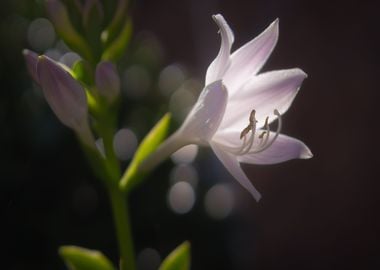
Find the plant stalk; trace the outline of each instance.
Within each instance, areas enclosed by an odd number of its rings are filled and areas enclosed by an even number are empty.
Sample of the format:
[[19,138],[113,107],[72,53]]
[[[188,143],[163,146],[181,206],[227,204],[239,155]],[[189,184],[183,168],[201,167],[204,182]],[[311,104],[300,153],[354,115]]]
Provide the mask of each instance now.
[[126,195],[121,192],[118,187],[111,184],[108,189],[113,213],[116,230],[116,235],[118,242],[120,255],[121,259],[120,264],[120,270],[136,270],[135,258],[131,228],[129,220],[129,212]]

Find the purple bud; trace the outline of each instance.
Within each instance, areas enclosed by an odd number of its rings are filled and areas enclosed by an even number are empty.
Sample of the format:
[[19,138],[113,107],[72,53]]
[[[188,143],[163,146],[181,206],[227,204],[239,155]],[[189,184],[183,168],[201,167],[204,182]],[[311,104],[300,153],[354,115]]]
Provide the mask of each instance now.
[[99,92],[99,94],[106,98],[109,102],[113,102],[118,96],[120,92],[120,78],[117,72],[116,68],[114,64],[108,61],[102,61],[97,65],[96,70],[96,75],[95,79],[97,88]]
[[39,82],[37,74],[37,70],[38,54],[34,52],[27,49],[24,49],[22,52],[24,56],[26,63],[27,69],[29,73],[29,74],[36,83],[39,84]]
[[87,110],[87,101],[85,92],[83,88],[66,70],[53,60],[45,56],[38,57],[37,72],[41,88],[46,99],[51,108],[62,123],[71,128],[77,131],[79,131],[84,122],[87,122],[88,111]]

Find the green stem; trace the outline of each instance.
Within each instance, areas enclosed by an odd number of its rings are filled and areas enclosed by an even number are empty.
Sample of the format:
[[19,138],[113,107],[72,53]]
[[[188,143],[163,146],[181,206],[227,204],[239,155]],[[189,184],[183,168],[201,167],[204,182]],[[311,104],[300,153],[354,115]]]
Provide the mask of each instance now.
[[131,232],[131,227],[129,221],[129,213],[128,209],[127,200],[124,195],[118,188],[118,187],[111,184],[108,189],[111,202],[111,206],[113,211],[114,219],[116,230],[116,234],[119,246],[120,254],[121,258],[120,265],[121,270],[136,270],[132,235]]

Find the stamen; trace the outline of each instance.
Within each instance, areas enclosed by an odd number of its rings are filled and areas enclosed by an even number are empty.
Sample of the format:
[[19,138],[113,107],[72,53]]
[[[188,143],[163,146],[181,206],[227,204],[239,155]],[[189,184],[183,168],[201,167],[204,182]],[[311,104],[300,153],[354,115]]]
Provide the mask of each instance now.
[[264,135],[268,132],[264,131],[259,135],[259,139],[263,139]]
[[249,124],[246,128],[244,128],[240,135],[240,139],[247,137],[246,136],[249,132],[250,130],[251,132],[251,128]]
[[268,121],[269,121],[269,117],[267,116],[265,120],[265,122],[264,127],[267,128],[269,126]]
[[[281,130],[282,126],[282,119],[280,114],[278,110],[276,109],[275,108],[274,113],[278,118],[278,124],[276,133],[272,139],[268,144],[267,141],[269,138],[269,132],[268,133],[265,139],[266,140],[262,147],[262,148],[256,150],[251,153],[259,153],[269,148],[274,142],[277,138]],[[270,130],[268,128],[267,130],[268,132]]]
[[250,131],[255,132],[256,128],[257,119],[256,121],[255,116],[256,111],[254,110],[252,110],[249,117],[249,123],[247,127],[243,129],[243,130],[240,135],[240,139],[241,139],[246,136],[249,132]]
[[255,116],[256,111],[254,110],[252,110],[250,114],[249,120],[250,124],[257,123],[257,119],[256,121]]
[[262,147],[267,144],[268,140],[270,136],[269,122],[269,118],[267,115],[265,122],[264,127],[266,130],[264,131],[265,135],[265,138],[264,136],[263,134],[264,139],[260,142],[259,146]]
[[[242,145],[239,147],[230,147],[225,145],[221,146],[227,151],[234,154],[239,156],[244,155],[248,153],[254,154],[259,153],[269,148],[274,142],[277,138],[279,134],[282,127],[282,119],[279,111],[275,108],[274,113],[278,119],[278,124],[276,133],[270,141],[269,140],[270,136],[269,117],[266,117],[264,125],[264,129],[258,137],[260,141],[257,146],[256,150],[251,151],[255,139],[256,127],[257,120],[255,118],[255,110],[252,110],[249,117],[249,122],[248,126],[244,128],[240,135],[240,139],[243,139]],[[247,139],[248,134],[249,134],[249,138]]]
[[[238,155],[242,155],[248,153],[253,144],[255,135],[257,119],[256,121],[255,116],[255,110],[252,110],[249,117],[249,123],[247,127],[243,129],[243,130],[240,135],[240,139],[245,138],[241,147],[236,153]],[[246,137],[248,135],[247,134],[251,131],[251,134],[249,139],[247,143]]]

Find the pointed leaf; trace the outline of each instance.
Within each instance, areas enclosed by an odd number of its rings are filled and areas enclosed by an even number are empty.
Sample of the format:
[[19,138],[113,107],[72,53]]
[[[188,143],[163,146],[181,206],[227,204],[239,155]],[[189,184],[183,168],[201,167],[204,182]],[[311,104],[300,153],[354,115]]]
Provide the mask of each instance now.
[[135,185],[140,183],[143,179],[146,176],[147,172],[142,172],[139,168],[140,164],[153,152],[157,149],[160,144],[167,136],[171,120],[171,115],[168,113],[161,118],[161,119],[153,128],[143,140],[140,145],[135,154],[129,166],[125,172],[120,182],[120,188],[125,191],[129,192]]
[[128,0],[119,0],[116,7],[115,12],[115,13],[112,18],[112,20],[108,27],[102,32],[101,36],[101,40],[103,44],[107,45],[116,38],[122,27],[123,21],[126,18],[127,14]]
[[112,264],[107,257],[106,257],[100,252],[95,250],[91,250],[79,247],[73,246],[62,246],[59,250],[59,254],[63,259],[70,270],[116,270]]
[[190,268],[190,243],[186,241],[169,254],[162,263],[159,269],[160,270],[189,270]]
[[132,23],[131,19],[128,18],[122,28],[118,36],[105,50],[102,55],[102,60],[113,61],[120,59],[123,55],[130,40],[132,33]]

